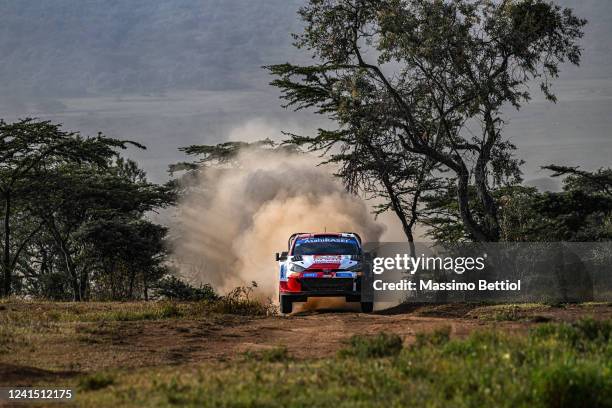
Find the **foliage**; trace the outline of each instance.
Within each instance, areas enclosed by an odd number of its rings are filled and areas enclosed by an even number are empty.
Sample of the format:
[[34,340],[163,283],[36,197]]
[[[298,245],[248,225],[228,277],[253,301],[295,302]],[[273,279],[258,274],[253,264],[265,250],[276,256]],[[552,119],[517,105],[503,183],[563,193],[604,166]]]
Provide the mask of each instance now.
[[[579,64],[581,52],[578,42],[586,21],[578,18],[570,10],[539,0],[504,1],[372,0],[311,0],[298,12],[304,23],[303,32],[294,35],[296,47],[310,54],[315,62],[311,65],[280,64],[267,67],[275,77],[271,84],[281,89],[287,107],[298,109],[312,108],[337,123],[337,130],[320,130],[316,136],[291,136],[291,142],[328,154],[329,160],[341,164],[340,174],[347,184],[384,199],[383,209],[391,209],[398,215],[410,240],[412,219],[418,218],[419,196],[441,179],[445,185],[452,181],[458,214],[470,240],[497,241],[501,238],[497,199],[490,193],[493,188],[520,181],[520,161],[513,157],[514,146],[502,137],[504,107],[518,108],[530,99],[529,83],[538,79],[546,98],[556,100],[549,83],[557,77],[562,63]],[[480,206],[480,217],[474,216],[475,206]]]
[[403,342],[401,337],[396,334],[391,334],[382,332],[372,336],[358,335],[352,336],[348,341],[348,347],[340,351],[338,355],[346,357],[369,358],[378,358],[394,356],[399,354],[403,347]]
[[226,142],[213,145],[194,145],[178,148],[194,160],[175,163],[170,165],[168,170],[171,176],[176,177],[170,182],[178,194],[183,194],[194,188],[206,188],[200,181],[202,170],[211,168],[221,172],[228,169],[241,167],[239,157],[241,153],[248,152],[258,152],[263,153],[270,152],[294,154],[299,152],[298,146],[290,144],[279,144],[269,139],[264,139],[253,142]]
[[153,184],[147,181],[144,173],[135,162],[122,158],[117,151],[130,145],[145,148],[134,142],[108,138],[100,134],[95,137],[84,137],[77,133],[63,131],[60,125],[33,119],[25,119],[10,124],[0,120],[0,196],[3,204],[0,213],[3,220],[0,230],[2,237],[2,294],[8,295],[12,292],[63,300],[84,300],[92,298],[122,299],[148,296],[148,286],[165,274],[165,228],[148,220],[146,214],[174,203],[175,195],[170,186]]
[[96,373],[80,379],[79,388],[86,391],[89,390],[99,390],[107,387],[115,383],[115,379],[112,375],[108,374],[100,373]]
[[189,170],[196,170],[201,167],[212,166],[217,167],[226,165],[232,167],[239,165],[237,159],[240,153],[246,150],[259,150],[264,151],[269,150],[286,149],[285,147],[279,146],[270,139],[266,139],[253,142],[226,142],[215,145],[193,145],[179,148],[179,150],[190,156],[199,158],[194,162],[182,162],[168,166],[171,174],[177,172]]
[[612,321],[599,321],[591,318],[587,318],[574,323],[552,324],[548,324],[537,327],[533,332],[534,337],[540,339],[554,339],[566,343],[579,350],[584,350],[590,347],[606,347],[612,339]]
[[415,348],[419,348],[429,346],[442,346],[447,343],[450,339],[451,327],[447,326],[442,328],[437,329],[430,333],[418,333],[416,336],[416,340],[414,346]]
[[[91,405],[103,401],[107,406],[122,400],[127,405],[166,406],[171,396],[185,406],[318,406],[325,407],[360,406],[364,407],[385,405],[392,407],[414,406],[455,407],[493,406],[498,407],[612,407],[612,349],[609,343],[583,332],[583,322],[572,325],[546,325],[548,332],[538,329],[526,334],[500,331],[477,331],[464,338],[422,343],[421,347],[409,347],[391,355],[374,360],[357,355],[309,360],[286,361],[282,364],[254,359],[247,359],[205,367],[201,370],[157,369],[154,375],[149,372],[129,372],[121,377],[122,384],[114,389],[113,393],[91,392],[80,394],[81,400]],[[570,327],[587,347],[575,349],[573,341],[556,334],[556,327],[563,331]],[[599,322],[597,332],[610,323]]]
[[156,294],[164,298],[187,301],[214,300],[218,299],[218,297],[211,285],[207,284],[202,285],[199,287],[195,287],[184,281],[173,276],[166,276],[158,281],[155,285]]
[[265,301],[255,299],[251,299],[252,290],[257,287],[257,283],[253,281],[250,286],[240,286],[235,288],[227,294],[211,302],[207,302],[207,307],[209,311],[215,313],[254,316],[264,316],[276,314],[276,308],[269,298]]
[[289,361],[290,357],[286,346],[280,346],[272,348],[259,350],[260,351],[247,351],[245,354],[246,359],[251,360],[269,362],[285,362]]
[[[500,204],[499,210],[501,239],[505,241],[547,241],[551,242],[562,241],[603,241],[612,239],[612,169],[602,169],[592,172],[558,166],[547,166],[546,169],[555,171],[554,176],[568,175],[563,179],[563,192],[539,192],[536,188],[513,185],[499,188],[491,192]],[[429,234],[435,241],[461,241],[469,239],[469,235],[462,222],[453,194],[453,188],[426,195],[423,200],[426,204],[423,213],[423,223],[429,227]],[[477,219],[481,217],[481,207],[474,206],[474,216]],[[471,195],[477,194],[472,190]]]

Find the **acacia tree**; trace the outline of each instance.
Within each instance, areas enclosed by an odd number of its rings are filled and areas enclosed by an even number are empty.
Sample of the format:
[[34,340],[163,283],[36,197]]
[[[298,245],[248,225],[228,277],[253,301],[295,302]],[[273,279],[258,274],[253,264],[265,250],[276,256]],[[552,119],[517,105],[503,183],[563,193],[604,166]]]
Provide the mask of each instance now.
[[[518,178],[520,163],[512,157],[513,146],[502,138],[501,131],[504,124],[502,109],[508,105],[518,108],[530,99],[529,84],[538,79],[546,98],[555,101],[549,81],[558,76],[560,63],[567,62],[578,65],[581,53],[578,43],[586,21],[575,17],[571,10],[538,0],[506,0],[499,2],[487,0],[311,0],[298,12],[305,24],[304,31],[295,35],[295,45],[311,54],[316,62],[307,66],[287,63],[266,67],[278,78],[271,83],[280,88],[287,107],[300,109],[316,107],[318,113],[327,115],[339,124],[339,132],[320,131],[317,136],[293,139],[316,149],[359,145],[364,139],[354,128],[355,119],[379,126],[379,132],[367,136],[379,150],[386,146],[385,156],[396,155],[403,157],[413,170],[420,162],[451,174],[447,177],[453,180],[460,217],[471,239],[482,241],[497,241],[500,237],[498,203],[491,193],[493,185],[503,178]],[[475,204],[482,208],[482,217],[476,219],[473,214]],[[392,140],[376,142],[377,134]],[[470,199],[470,186],[474,188],[474,198]],[[494,172],[503,173],[504,177],[493,177]]]
[[299,149],[293,144],[279,144],[269,139],[264,139],[253,142],[226,142],[213,145],[192,145],[184,147],[180,147],[179,150],[189,156],[195,158],[191,161],[185,161],[176,163],[169,165],[168,171],[172,177],[176,177],[170,182],[174,188],[176,193],[183,194],[190,189],[199,187],[198,177],[200,176],[202,170],[208,168],[213,168],[217,170],[234,169],[240,167],[239,156],[241,152],[248,151],[271,152],[271,151],[291,154],[298,153]]
[[[42,221],[43,227],[52,239],[71,284],[74,300],[87,300],[91,276],[99,269],[105,270],[96,276],[113,275],[120,264],[128,278],[120,277],[111,281],[132,288],[119,295],[119,291],[111,291],[114,297],[132,297],[136,275],[155,263],[153,258],[164,252],[160,248],[166,229],[151,223],[142,218],[146,212],[170,205],[175,198],[169,187],[148,183],[144,174],[133,161],[119,159],[100,166],[88,164],[69,164],[45,171],[34,185],[47,192],[47,199],[29,203],[31,215]],[[146,245],[141,245],[142,240],[149,243],[149,249],[145,250]],[[140,232],[142,237],[136,238]]]
[[164,240],[167,232],[165,227],[155,224],[144,218],[126,215],[100,219],[93,222],[88,222],[80,228],[75,237],[84,243],[87,257],[92,264],[91,285],[99,297],[107,299],[133,299],[137,297],[137,289],[141,289],[142,297],[147,301],[149,287],[157,282],[168,271],[165,263],[167,252]]
[[[536,188],[517,185],[502,187],[493,191],[493,195],[500,204],[499,209],[503,241],[534,242],[546,242],[569,241],[579,242],[608,241],[612,238],[612,169],[600,169],[594,173],[575,168],[551,165],[542,168],[553,171],[553,177],[563,177],[563,192],[540,192]],[[426,196],[423,220],[430,227],[429,234],[436,241],[463,241],[467,239],[467,233],[458,215],[457,206],[447,190],[440,193]],[[483,208],[475,207],[475,216],[481,216]],[[475,190],[471,189],[470,194],[475,195]]]
[[[0,228],[2,236],[2,282],[1,295],[8,296],[11,292],[13,273],[22,252],[27,244],[43,227],[43,222],[29,223],[29,231],[20,230],[16,235],[13,226],[17,217],[28,217],[29,202],[43,202],[46,198],[45,193],[49,191],[40,182],[40,176],[57,167],[70,163],[88,163],[102,165],[111,157],[116,155],[115,149],[124,148],[129,144],[140,146],[136,143],[109,138],[100,134],[95,137],[85,138],[76,133],[63,131],[59,125],[46,121],[39,121],[27,118],[13,123],[7,123],[0,119],[0,192],[2,224]],[[19,237],[19,242],[14,242],[13,237]]]

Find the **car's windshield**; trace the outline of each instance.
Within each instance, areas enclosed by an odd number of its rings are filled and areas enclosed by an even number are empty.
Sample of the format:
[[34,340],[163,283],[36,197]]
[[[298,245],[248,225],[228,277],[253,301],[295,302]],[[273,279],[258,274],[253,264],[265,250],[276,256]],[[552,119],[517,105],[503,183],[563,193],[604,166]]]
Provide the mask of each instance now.
[[352,238],[338,237],[313,237],[311,238],[298,238],[295,243],[292,255],[358,255],[361,253],[356,239]]

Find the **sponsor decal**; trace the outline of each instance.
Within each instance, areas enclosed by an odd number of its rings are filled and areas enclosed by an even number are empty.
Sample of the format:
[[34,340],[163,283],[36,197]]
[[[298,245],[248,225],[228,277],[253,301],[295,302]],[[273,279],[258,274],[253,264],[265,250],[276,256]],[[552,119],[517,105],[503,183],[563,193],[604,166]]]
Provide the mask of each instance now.
[[341,262],[341,256],[320,255],[316,255],[312,258],[314,259],[314,263],[319,264],[324,264],[331,263],[336,264]]
[[303,273],[302,277],[303,276],[305,278],[314,278],[318,277],[318,273]]
[[296,242],[296,246],[299,246],[303,244],[312,243],[346,243],[350,244],[357,245],[357,241],[353,238],[331,237],[324,238],[309,238],[301,239]]

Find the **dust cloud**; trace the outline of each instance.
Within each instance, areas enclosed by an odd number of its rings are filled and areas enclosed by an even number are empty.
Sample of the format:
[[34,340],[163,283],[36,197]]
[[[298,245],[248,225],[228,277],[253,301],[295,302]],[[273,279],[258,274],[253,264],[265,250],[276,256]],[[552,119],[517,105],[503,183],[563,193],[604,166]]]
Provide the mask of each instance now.
[[332,175],[330,169],[317,165],[317,158],[308,155],[246,150],[239,155],[237,166],[227,169],[204,169],[196,184],[179,204],[174,234],[177,238],[174,253],[182,275],[195,283],[211,283],[219,292],[225,292],[237,286],[257,282],[259,295],[274,297],[278,272],[273,253],[287,250],[288,237],[294,232],[334,232],[351,231],[359,233],[366,242],[378,241],[384,230],[384,226],[374,221],[366,203],[358,197],[347,193]]

